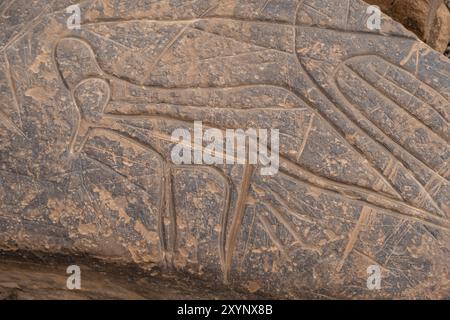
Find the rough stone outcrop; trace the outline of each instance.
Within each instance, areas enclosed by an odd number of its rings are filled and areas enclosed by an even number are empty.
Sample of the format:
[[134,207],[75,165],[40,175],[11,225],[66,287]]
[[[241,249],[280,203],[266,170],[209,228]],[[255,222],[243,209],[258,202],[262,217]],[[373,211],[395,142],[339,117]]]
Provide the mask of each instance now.
[[[400,25],[384,15],[380,31],[367,29],[367,4],[357,0],[308,0],[80,1],[81,29],[68,30],[67,21],[71,15],[65,9],[72,1],[38,1],[30,6],[28,0],[15,0],[0,3],[0,157],[0,248],[5,251],[17,250],[91,256],[114,263],[134,264],[142,268],[184,273],[245,292],[281,298],[450,298],[450,145],[450,62]],[[262,175],[258,164],[176,165],[171,161],[172,133],[181,127],[192,133],[195,120],[217,130],[259,128],[280,130],[280,161],[277,175]],[[379,266],[382,278],[380,291],[367,289],[368,267]]]

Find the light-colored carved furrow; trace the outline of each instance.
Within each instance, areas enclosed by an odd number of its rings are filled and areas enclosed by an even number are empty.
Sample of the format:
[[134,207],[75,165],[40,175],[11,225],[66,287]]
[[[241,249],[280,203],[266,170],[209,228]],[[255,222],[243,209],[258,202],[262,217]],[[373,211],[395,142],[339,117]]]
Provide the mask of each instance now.
[[308,127],[307,127],[303,136],[303,140],[298,153],[297,160],[299,162],[303,154],[303,152],[305,148],[309,138],[309,136],[311,132],[314,120],[314,115],[312,115],[309,122]]
[[[448,73],[444,71],[446,70],[435,70],[434,72],[438,73],[440,75],[445,78],[450,78],[450,72]],[[434,67],[424,63],[423,65],[428,68],[431,69]],[[449,89],[449,87],[446,88]],[[447,99],[446,99],[447,101],[449,100]]]
[[383,171],[383,173],[387,178],[387,179],[391,181],[395,181],[399,171],[399,163],[396,159],[392,158],[390,158]]
[[[226,176],[220,169],[210,166],[206,167],[202,165],[189,166],[185,165],[180,165],[174,166],[165,161],[163,165],[165,170],[163,201],[164,205],[161,212],[168,214],[173,223],[171,223],[171,228],[176,227],[176,215],[172,189],[170,189],[173,182],[167,182],[172,179],[172,175],[168,176],[169,165],[172,171],[172,167],[188,169],[201,168],[207,168],[220,175],[223,179],[226,185],[224,197],[224,208],[222,214],[221,225],[221,229],[219,233],[219,256],[221,260],[223,271],[225,268],[227,225],[231,202],[231,182],[228,176]],[[165,248],[166,260],[173,256],[173,250],[176,240],[176,230],[172,229],[169,236],[172,240],[170,246],[166,243],[161,245],[164,250]],[[151,133],[156,139],[170,143],[173,143],[171,136],[151,131]],[[116,133],[121,136],[121,138],[130,140],[130,142],[135,143],[135,141],[118,133],[114,129],[100,128],[95,128],[95,130],[105,130]],[[138,144],[138,145],[147,147],[147,149],[158,153],[161,159],[165,159],[160,151],[157,151],[155,146],[146,145]],[[167,236],[164,225],[160,225],[160,229],[164,231],[160,236],[167,238]],[[163,220],[163,217],[161,217],[161,224]],[[107,125],[106,127],[111,127]]]
[[5,12],[18,0],[4,0],[4,2],[0,4],[0,18],[5,18]]
[[222,214],[221,225],[219,236],[219,255],[223,274],[227,273],[226,266],[226,250],[227,232],[228,230],[227,225],[230,214],[231,204],[231,199],[232,193],[231,186],[232,184],[229,177],[225,175],[221,170],[220,173],[224,178],[227,186],[225,190],[224,200],[225,204]]
[[[88,139],[95,135],[96,132],[104,132],[115,135],[129,142],[130,144],[138,146],[144,150],[150,151],[158,154],[160,162],[159,164],[163,169],[163,173],[164,173],[161,177],[160,185],[162,186],[159,197],[160,201],[159,207],[158,226],[158,230],[160,246],[160,252],[162,261],[167,265],[170,262],[166,260],[171,257],[168,254],[168,245],[166,240],[167,236],[164,223],[164,215],[167,211],[168,206],[167,199],[168,198],[167,191],[167,180],[165,176],[167,172],[167,164],[162,154],[151,146],[138,141],[132,139],[112,129],[108,128],[96,128],[94,127],[87,133],[85,139],[84,137],[84,142],[80,148],[79,152],[83,151],[84,144],[86,143]],[[104,168],[105,164],[98,161],[98,163],[103,165]],[[88,156],[84,153],[83,153],[86,158]],[[116,174],[116,170],[112,169]],[[120,175],[125,178],[127,176]],[[147,192],[147,191],[144,187],[144,191]],[[95,159],[89,158],[93,161]],[[77,139],[75,136],[75,140]]]
[[[355,194],[362,195],[360,199],[364,199],[368,198],[364,195],[368,194],[366,193],[375,195],[376,194],[382,194],[380,193],[376,193],[367,189],[347,185],[342,183],[336,182],[326,178],[321,178],[321,177],[306,171],[302,169],[303,172],[307,172],[307,176],[311,179],[308,180],[312,182],[317,181],[327,181],[321,184],[318,184],[319,187],[323,187],[327,190],[327,185],[331,187],[331,190],[337,191],[343,194],[349,195],[353,193]],[[170,143],[173,143],[170,136],[158,134],[157,138]],[[282,162],[281,166],[283,166],[284,161],[291,163],[290,161],[282,157],[281,156]],[[152,131],[152,135],[156,136],[156,133]],[[295,165],[301,168],[296,163]],[[391,198],[386,197],[387,200]],[[139,117],[138,119],[143,119]],[[129,118],[132,119],[133,117]],[[237,160],[237,158],[234,159]]]
[[283,213],[270,204],[264,201],[263,205],[268,209],[270,213],[274,215],[276,219],[280,222],[293,238],[294,238],[295,242],[293,245],[299,245],[302,249],[314,252],[320,255],[323,253],[320,247],[315,245],[306,243],[300,236],[297,231],[293,229],[292,223]]
[[[303,63],[298,55],[296,55],[299,63],[303,71],[308,77],[311,82],[316,86],[324,97],[329,101],[333,100],[329,93],[326,92],[314,78]],[[354,109],[353,112],[350,112],[350,115],[346,112],[344,116],[349,123],[354,124],[358,128],[357,132],[362,130],[357,124],[358,120],[355,121],[354,116]],[[365,155],[364,151],[359,148],[356,144],[352,144],[356,150],[357,149],[360,154],[364,154],[364,158],[366,158],[370,163],[374,162]],[[413,179],[417,182],[419,186],[423,186],[420,182],[416,180],[416,177],[414,177],[414,172],[408,171]],[[327,115],[320,111],[318,112],[326,119],[328,119]],[[378,144],[381,150],[384,150],[385,148],[383,144]],[[341,113],[342,112],[335,107],[332,103],[330,103],[337,112]],[[335,91],[340,92],[334,84]],[[441,209],[437,206],[438,212]],[[434,199],[431,199],[432,203],[434,202]],[[332,120],[327,122],[332,123]],[[429,170],[433,171],[430,167]],[[379,169],[376,170],[380,173]],[[359,56],[364,56],[363,54]],[[337,129],[338,133],[340,131]],[[294,38],[297,39],[297,36]],[[349,143],[350,142],[346,139]]]
[[[386,37],[386,35],[379,33],[378,33],[371,31],[349,30],[338,28],[333,27],[333,28],[324,26],[318,27],[307,25],[296,25],[297,28],[300,28],[304,30],[313,29],[319,29],[326,30],[332,32],[348,34],[359,35],[367,38],[367,37],[371,38],[371,37],[375,38]],[[413,34],[410,36],[395,34],[391,34],[390,33],[389,38],[395,38],[414,41],[417,41],[417,39]]]
[[336,271],[339,272],[341,271],[349,255],[353,249],[358,239],[358,237],[362,229],[365,227],[371,213],[371,209],[366,207],[363,207],[361,211],[360,216],[354,228],[351,232],[348,237],[348,242],[346,246],[342,257],[336,268]]
[[189,24],[185,26],[175,35],[175,36],[164,48],[158,56],[153,60],[152,64],[148,67],[147,74],[151,74],[158,64],[175,44],[182,39],[185,34],[186,30],[189,28]]
[[346,30],[348,29],[348,25],[351,14],[350,6],[351,4],[351,0],[347,0],[346,9],[346,11],[344,23],[343,27],[345,31]]
[[355,254],[359,255],[364,258],[368,261],[373,265],[377,265],[380,266],[380,269],[385,272],[390,272],[390,269],[386,267],[372,257],[365,253],[355,248],[353,248],[352,252],[357,253]]
[[[286,202],[286,200],[282,198],[279,194],[269,187],[270,191],[271,190],[270,194],[281,207],[293,217],[301,221],[314,225],[318,224],[318,221],[316,221],[306,215],[296,212],[296,210],[292,209],[290,205]],[[253,189],[259,192],[261,192],[266,193],[266,190],[263,190],[258,187],[254,186],[252,186]],[[315,208],[311,207],[311,209],[315,210]]]
[[267,7],[268,5],[272,0],[265,0],[265,1],[261,7],[260,8],[259,7],[258,14],[262,14]]
[[50,0],[39,13],[36,17],[35,17],[29,22],[14,36],[2,47],[0,47],[0,51],[2,51],[6,52],[6,50],[12,46],[15,42],[21,38],[26,34],[43,18],[47,11],[47,10],[51,8],[56,0]]
[[[392,213],[397,212],[400,216],[405,215],[410,218],[429,223],[436,227],[440,227],[439,222],[436,223],[431,221],[442,221],[444,228],[447,228],[448,221],[438,219],[440,218],[420,209],[413,207],[404,203],[383,195],[381,192],[375,192],[366,189],[337,182],[313,174],[287,159],[282,157],[281,158],[280,167],[289,174],[291,171],[301,173],[298,177],[311,183],[315,186],[320,188],[338,193],[347,197],[363,201],[376,206],[380,209],[384,209]],[[167,137],[162,137],[164,140],[171,141],[171,139],[168,135]]]
[[5,73],[10,89],[13,99],[14,106],[16,110],[19,122],[20,127],[23,128],[23,124],[22,120],[21,109],[20,103],[18,99],[16,84],[15,84],[13,76],[12,71],[7,54],[4,51],[5,69],[6,67]]
[[253,241],[251,241],[255,239],[251,236],[255,237],[256,233],[256,214],[255,207],[249,205],[249,210],[251,210],[251,214],[252,218],[251,222],[249,225],[248,230],[248,234],[246,238],[245,244],[243,246],[242,253],[240,257],[239,262],[237,262],[239,270],[243,270],[247,255],[248,254],[250,250],[250,246],[253,245]]
[[[270,83],[263,83],[241,84],[216,86],[212,85],[204,86],[191,86],[193,87],[185,86],[173,86],[175,87],[164,86],[140,85],[131,81],[125,80],[114,76],[108,75],[108,78],[113,79],[119,82],[123,82],[128,84],[151,91],[152,90],[157,90],[168,93],[173,92],[180,92],[194,90],[206,91],[210,91],[240,89],[263,88],[270,88],[283,90],[287,93],[297,96],[288,86],[284,86]],[[299,97],[300,101],[303,99]]]
[[[146,131],[150,137],[163,142],[170,144],[174,144],[172,137],[166,134],[153,130],[136,125],[132,123],[124,122],[120,122],[118,126],[125,126],[140,130]],[[181,141],[176,143],[193,149],[200,148],[204,147],[195,143],[194,137],[191,137],[191,142]],[[114,133],[116,129],[122,132],[124,130],[119,128],[113,123],[105,123],[105,126],[96,128],[97,129],[110,130]],[[246,159],[241,158],[236,155],[232,156],[230,155],[228,159],[233,160],[233,163],[245,163]],[[168,117],[164,117],[154,116],[156,117],[148,116],[143,117],[139,117],[139,120],[147,119],[168,120],[174,120]],[[208,126],[209,124],[203,123],[203,129],[214,128],[218,128],[213,126]],[[122,121],[126,120],[121,117],[117,120]],[[200,167],[203,165],[191,165],[196,167]],[[131,117],[127,120],[136,120]],[[158,154],[162,154],[162,151],[158,151]],[[217,129],[226,130],[223,128],[219,128]],[[210,168],[215,168],[211,166]]]
[[[137,51],[137,48],[129,47],[123,44],[112,39],[102,35],[92,30],[86,29],[85,29],[86,31],[95,37],[96,37],[106,42],[110,43],[119,47],[125,50],[130,51]],[[149,61],[145,58],[144,56],[144,60]]]
[[[224,127],[220,122],[211,122],[210,118],[207,114],[205,119],[201,117],[205,114],[195,115],[197,114],[188,113],[184,115],[174,112],[159,112],[153,115],[149,114],[130,115],[126,114],[105,114],[104,119],[112,119],[120,121],[133,121],[156,120],[162,120],[169,121],[174,120],[183,122],[187,125],[192,125],[194,121],[201,121],[202,125],[205,130],[212,128],[224,131],[224,136],[226,130],[232,129],[237,130],[243,128],[237,124]],[[150,131],[150,135],[167,142],[174,143],[170,136],[158,133],[132,123],[128,122],[125,124],[142,130],[146,130]],[[279,132],[279,136],[287,138],[295,141],[299,138],[295,136],[287,133]],[[236,156],[231,158],[237,160]]]
[[[143,163],[131,159],[131,158],[121,155],[114,154],[114,158],[122,159],[122,160],[132,164],[135,165],[140,165]],[[91,149],[100,153],[105,152],[105,149],[100,148],[102,147],[97,147],[91,144],[89,146],[90,151]],[[57,176],[66,174],[68,173],[63,173],[58,175],[58,174],[51,176],[53,177],[57,177]],[[148,174],[141,174],[140,177],[144,177],[150,175]],[[82,149],[85,150],[85,148]]]
[[219,175],[224,183],[224,192],[223,196],[224,206],[221,215],[221,227],[219,233],[219,244],[218,242],[219,250],[219,256],[221,263],[222,271],[225,272],[226,243],[227,235],[227,227],[228,219],[230,215],[231,203],[232,189],[232,184],[231,180],[223,171],[211,166],[195,165],[176,165],[173,167],[177,169],[190,170],[196,170],[199,168],[206,170],[210,170]]
[[90,156],[86,153],[84,153],[84,157],[85,157],[99,166],[103,169],[114,175],[117,175],[124,179],[128,182],[130,183],[140,190],[146,192],[147,194],[148,190],[145,189],[145,187],[132,181],[129,177],[113,168],[113,167],[94,158]]
[[[174,255],[177,249],[177,218],[175,206],[174,193],[172,180],[173,180],[172,170],[172,166],[169,162],[165,162],[164,171],[164,187],[165,191],[164,195],[165,207],[165,212],[166,216],[170,221],[170,225],[169,229],[170,233],[168,236],[168,244],[166,254],[169,253],[170,264],[172,264]],[[163,223],[165,228],[164,221]]]
[[[75,91],[81,86],[86,83],[90,81],[96,80],[103,82],[108,89],[109,87],[106,81],[100,78],[91,77],[84,79],[72,88],[68,88],[70,89],[70,95],[72,103],[75,105],[76,118],[75,129],[72,134],[69,145],[69,152],[72,153],[76,152],[75,147],[77,140],[80,136],[81,132],[84,128],[82,126],[83,122],[82,111],[81,107],[77,103],[75,96]],[[100,112],[103,113],[110,98],[111,93],[110,90],[107,90],[107,95],[105,101],[106,101]],[[88,127],[87,132],[83,132],[86,134],[84,141],[81,144],[81,146],[78,151],[82,149],[87,140],[89,135],[90,127]],[[62,81],[64,79],[61,77]]]
[[[139,129],[148,131],[151,136],[155,138],[165,142],[174,143],[171,136],[167,134],[162,133],[142,127],[128,121],[141,121],[150,120],[173,121],[178,121],[188,125],[192,126],[193,123],[192,118],[182,118],[177,117],[177,118],[165,115],[128,115],[118,114],[120,115],[112,114],[105,114],[104,119],[118,121],[122,124]],[[225,131],[227,129],[221,126],[217,126],[214,124],[203,120],[202,125],[204,129],[215,128]],[[105,127],[107,127],[107,123],[105,123]],[[236,157],[233,159],[237,159]]]
[[233,37],[205,30],[199,28],[194,25],[195,26],[191,26],[192,29],[200,31],[206,33],[210,35],[218,36],[224,39],[237,41],[235,42],[240,43],[242,43],[247,45],[251,45],[258,49],[263,50],[263,49],[267,50],[271,50],[284,54],[288,55],[292,54],[292,53],[288,51],[284,51],[273,47],[263,46],[262,45],[244,41]]
[[[363,83],[378,92],[382,98],[387,100],[393,105],[397,107],[398,110],[407,114],[415,121],[425,126],[423,127],[427,129],[428,133],[432,136],[437,140],[439,140],[443,143],[445,143],[448,147],[448,143],[447,139],[427,125],[420,119],[415,115],[408,110],[401,106],[395,101],[390,97],[383,92],[379,87],[371,83],[362,75],[358,71],[354,69],[350,66],[344,63],[343,67],[356,77]],[[412,153],[411,149],[409,152]]]
[[[188,126],[192,126],[194,121],[202,121],[202,125],[205,130],[208,129],[213,128],[225,131],[229,129],[241,129],[240,125],[228,126],[223,126],[223,124],[219,122],[210,122],[209,116],[204,119],[200,116],[189,114],[183,116],[179,113],[170,112],[168,113],[160,112],[154,115],[150,114],[127,115],[129,114],[105,114],[104,119],[123,121],[139,121],[150,120],[177,121],[184,122]],[[143,130],[150,131],[149,135],[156,137],[156,138],[166,142],[173,143],[171,136],[153,131],[135,124],[127,122],[126,125],[134,127]],[[298,137],[282,132],[278,135],[292,139],[295,141]],[[231,159],[238,160],[243,160],[234,155]],[[104,127],[109,127],[106,123]],[[242,161],[237,162],[242,164]],[[247,138],[251,139],[253,138],[249,137]]]
[[160,247],[161,259],[166,266],[169,265],[169,258],[167,253],[168,251],[168,244],[167,233],[165,227],[165,221],[164,217],[166,204],[166,196],[167,198],[165,183],[165,177],[164,175],[166,171],[166,162],[163,160],[161,160],[163,174],[160,175],[160,187],[161,185],[159,199],[158,230],[159,242]]
[[442,176],[448,177],[446,176],[450,175],[450,160],[449,160],[442,164],[442,166],[438,169],[438,173]]
[[102,132],[110,134],[115,135],[128,142],[132,145],[135,145],[145,150],[150,151],[157,154],[160,160],[159,166],[163,167],[164,163],[166,160],[162,153],[156,149],[153,145],[150,145],[134,139],[126,135],[121,132],[116,130],[117,128],[114,129],[105,127],[106,128],[100,127],[92,127],[90,138],[94,136],[96,132]]
[[24,132],[12,122],[6,114],[0,109],[0,121],[5,127],[13,132],[18,134],[27,139],[28,139]]
[[411,47],[409,52],[405,55],[403,59],[399,62],[400,66],[404,66],[414,55],[415,57],[415,65],[416,66],[415,73],[416,77],[418,72],[419,51],[423,45],[423,43],[415,42],[414,42]]
[[[181,65],[192,64],[198,64],[216,60],[215,62],[219,62],[221,60],[225,60],[249,56],[256,54],[261,54],[265,52],[275,51],[276,52],[280,52],[278,51],[273,49],[267,48],[269,49],[261,49],[253,51],[244,52],[228,55],[216,56],[204,58],[197,59],[193,60],[189,60],[188,62],[184,61],[171,64],[169,65],[172,67],[176,67]],[[221,62],[226,64],[226,61]],[[200,31],[202,30],[195,29],[195,30]]]
[[431,196],[432,194],[432,196],[438,193],[440,189],[443,185],[442,180],[438,178],[434,177],[432,177],[429,181],[424,187]]
[[330,19],[328,20],[333,20],[333,17],[323,12],[319,9],[311,5],[304,1],[302,5],[307,8],[320,15],[324,17]]
[[[386,147],[389,153],[393,158],[390,159],[388,165],[397,161],[396,167],[397,166],[401,165],[409,175],[407,176],[415,181],[422,191],[428,192],[424,188],[424,182],[421,181],[422,177],[418,176],[414,170],[407,169],[413,164],[419,166],[423,170],[429,170],[431,176],[437,175],[447,184],[447,179],[421,160],[413,155],[400,144],[394,141],[388,136],[360,111],[354,104],[350,102],[351,98],[340,90],[336,84],[333,84],[333,87],[347,103],[346,107],[350,108],[350,112],[346,112],[351,118],[355,119],[356,123],[360,123],[361,126],[369,135],[373,139],[377,142]],[[430,194],[428,195],[427,199],[441,215],[445,215]],[[393,173],[394,171],[388,169],[387,165],[383,170],[383,172],[389,172]],[[394,175],[387,175],[387,177],[391,182]],[[414,204],[414,199],[411,200]]]
[[[233,58],[237,58],[248,55],[257,54],[255,53],[261,54],[265,52],[269,52],[273,50],[274,49],[262,49],[258,50],[246,52],[243,52],[235,54],[227,55],[216,56],[212,57],[202,58],[195,60],[189,61],[192,63],[202,62],[202,63],[213,60],[229,59]],[[173,64],[176,65],[178,64]]]
[[292,26],[292,23],[290,23],[279,21],[275,21],[264,19],[255,19],[241,18],[231,15],[212,15],[203,17],[180,19],[173,19],[169,20],[165,19],[150,19],[146,17],[138,18],[131,18],[127,19],[123,18],[105,18],[107,19],[98,18],[94,21],[86,21],[80,25],[82,26],[89,25],[107,24],[130,23],[142,22],[151,23],[165,24],[170,25],[176,25],[182,23],[189,24],[193,24],[197,22],[205,21],[206,22],[210,21],[237,22],[252,23],[267,24],[268,26],[272,25],[285,26]]
[[205,17],[216,10],[219,6],[219,4],[220,0],[216,0],[206,9],[199,15],[199,18],[203,18]]
[[[311,209],[312,212],[321,211],[323,212],[323,208],[317,206],[313,206],[308,203],[301,197],[295,197],[296,202],[289,204],[286,199],[281,197],[278,192],[267,183],[266,185],[268,189],[263,189],[268,192],[270,196],[274,198],[277,203],[283,208],[286,213],[299,220],[314,225],[318,225],[324,230],[332,231],[328,228],[331,227],[325,223],[321,219],[303,214],[304,210],[301,205],[303,205]],[[286,195],[291,193],[282,184],[274,180],[269,183],[277,185],[276,186],[280,189],[284,191]],[[349,223],[354,222],[342,216],[334,216],[334,218],[346,224]]]
[[[113,174],[117,174],[118,175],[145,193],[150,192],[146,188],[134,182],[127,176],[121,173],[114,168],[98,160],[91,157],[85,153],[83,153],[83,157],[93,162],[103,169]],[[165,233],[162,225],[161,224],[163,220],[161,216],[162,208],[161,208],[158,225],[159,238],[160,248],[160,252],[162,260],[167,263],[166,258],[166,252],[167,252],[166,248],[167,246],[165,240]],[[162,189],[161,187],[162,194],[160,195],[160,199],[164,199],[166,198],[165,194],[166,190],[164,190],[165,185],[164,184],[164,178],[161,182]],[[96,204],[91,198],[92,205]],[[163,201],[165,200],[160,200]]]
[[[414,98],[420,101],[435,112],[443,122],[448,126],[449,122],[442,110],[439,110],[421,97],[416,96],[415,92],[411,93],[406,89],[402,87],[392,79],[388,78],[386,75],[382,75],[377,69],[371,69],[371,72],[372,71],[378,75],[384,80],[386,81],[400,91],[410,96],[412,101]],[[422,86],[426,85],[422,83],[419,83],[416,89],[416,91]],[[438,92],[433,92],[435,95],[444,99]],[[392,66],[389,66],[386,71],[387,73],[390,67]],[[417,115],[411,115],[417,117],[421,114]],[[384,92],[385,96],[388,92]],[[406,111],[411,112],[409,110],[405,109]],[[435,130],[434,128],[430,128],[430,129]],[[428,87],[428,89],[432,89]]]
[[[337,135],[342,137],[348,146],[364,157],[371,163],[369,159],[366,158],[364,154],[350,144],[331,121],[327,121],[327,118],[321,114],[316,112],[316,109],[312,106],[310,102],[300,95],[287,85],[285,86],[269,84],[263,83],[264,84],[242,85],[230,86],[222,87],[223,89],[228,88],[245,88],[258,86],[261,87],[268,87],[279,88],[283,89],[297,97],[301,101],[311,108],[312,111],[321,119],[329,123],[331,127],[335,130]],[[377,172],[379,177],[384,184],[389,187],[395,197],[401,199],[401,197],[395,189],[383,176],[376,167],[371,164],[371,168],[376,172]],[[108,79],[113,80],[122,81],[126,83],[131,83],[135,85],[139,85],[138,84],[108,75],[102,71],[102,72]],[[88,43],[82,41],[85,45],[89,47],[92,57],[95,57],[95,55]],[[161,87],[153,86],[145,86],[145,88],[149,89],[156,89],[161,90]],[[196,87],[194,88],[175,88],[175,90],[200,89],[200,88]],[[206,88],[201,88],[202,89],[215,90],[221,87],[208,87]],[[97,67],[101,70],[99,66],[97,61],[95,60]],[[170,88],[164,88],[164,90],[170,90]],[[295,40],[293,45],[295,46]]]
[[[418,63],[419,59],[419,55],[424,56],[431,52],[431,48],[424,43],[416,41],[412,45],[409,53],[401,60],[397,66],[407,72],[416,79],[419,83],[423,83],[437,93],[438,96],[443,97],[439,92],[442,91],[438,88],[434,88],[430,82],[427,82],[427,78],[420,79],[418,73],[419,64]],[[414,73],[409,69],[405,66],[406,64],[412,56],[413,53],[416,53],[415,71]],[[448,78],[450,77],[450,73],[446,75],[441,73],[442,72],[433,67],[422,62],[422,65],[428,69],[443,76],[443,77]],[[377,54],[364,54],[362,55],[356,55],[350,58],[356,58],[359,56],[370,56],[379,58],[386,59]],[[421,48],[425,49],[423,53],[420,52]],[[445,101],[449,101],[448,99],[444,98]],[[387,61],[392,64],[392,61]]]
[[57,49],[62,41],[70,41],[77,42],[82,45],[88,50],[91,60],[94,64],[95,68],[98,73],[97,75],[88,75],[77,84],[78,87],[81,83],[90,79],[95,79],[99,77],[103,79],[112,80],[117,78],[103,71],[103,70],[100,66],[96,58],[96,55],[91,46],[88,42],[83,39],[73,36],[65,37],[56,42],[55,43],[52,49],[52,61],[58,73],[60,79],[66,88],[71,91],[72,97],[74,91],[76,87],[72,88],[70,87],[64,78],[59,65],[57,61]]
[[[116,112],[112,112],[109,114],[128,116],[126,115],[133,116],[158,115],[158,111],[163,108],[172,108],[174,113],[176,109],[181,107],[192,108],[198,110],[204,109],[206,110],[212,107],[205,105],[178,104],[160,103],[149,103],[145,101],[121,100],[112,100],[111,103],[118,104],[124,104],[126,107],[133,104],[143,107],[149,111],[142,113],[134,113],[129,111],[121,113]],[[228,106],[223,107],[216,107],[216,109],[228,110],[233,111],[275,111],[279,112],[284,111],[291,110],[293,111],[306,110],[306,108],[282,107],[241,107],[243,108]],[[163,115],[162,113],[159,114]]]
[[375,165],[373,160],[362,150],[358,144],[351,141],[346,137],[352,133],[353,129],[357,132],[361,131],[361,128],[354,123],[349,119],[339,110],[336,107],[329,99],[329,95],[324,90],[309,73],[298,57],[299,66],[311,82],[315,84],[315,85],[327,100],[332,108],[337,112],[349,121],[346,125],[350,126],[351,130],[343,130],[342,126],[339,126],[332,121],[327,112],[301,97],[293,87],[292,91],[295,95],[309,106],[317,117],[327,123],[336,135],[341,138],[345,145],[358,155],[360,155],[363,159],[367,160],[367,166],[377,174],[377,178],[388,188],[391,193],[390,196],[399,199],[404,199],[391,182],[387,180],[380,169]]
[[[82,188],[85,192],[88,198],[92,208],[93,208],[98,217],[100,217],[103,215],[101,209],[97,207],[97,202],[92,198],[94,198],[92,193],[90,189],[86,187],[85,178],[86,178],[85,173],[86,171],[81,162],[80,164],[79,177]],[[89,175],[87,178],[92,185],[92,180],[91,182]]]
[[[423,182],[421,181],[422,177],[418,176],[414,170],[409,169],[412,164],[420,167],[424,170],[429,170],[431,176],[437,173],[426,164],[412,155],[400,145],[396,143],[379,128],[376,126],[368,119],[349,101],[349,97],[345,95],[342,91],[338,89],[335,78],[332,88],[346,103],[341,105],[349,120],[359,124],[360,128],[375,142],[376,142],[381,151],[384,151],[392,157],[389,161],[399,161],[398,165],[401,165],[408,177],[413,181],[415,181],[416,185],[423,189]],[[435,202],[430,195],[429,200],[431,203]],[[435,205],[437,210],[441,211],[439,207]],[[439,177],[445,181],[446,181],[445,177]],[[385,168],[382,170],[386,170],[386,166]],[[413,199],[409,201],[414,201]]]
[[397,240],[393,243],[392,248],[393,248],[387,257],[384,262],[385,265],[388,265],[389,262],[393,254],[394,254],[395,248],[397,248],[402,241],[408,233],[410,231],[411,227],[410,225],[406,224],[404,229],[401,230],[399,235],[397,235]]

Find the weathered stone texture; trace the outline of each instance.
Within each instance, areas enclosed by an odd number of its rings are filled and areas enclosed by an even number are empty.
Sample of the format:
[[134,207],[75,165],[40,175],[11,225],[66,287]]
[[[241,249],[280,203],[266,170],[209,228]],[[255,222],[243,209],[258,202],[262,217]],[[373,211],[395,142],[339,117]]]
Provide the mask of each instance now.
[[394,1],[390,0],[367,0],[368,3],[380,6],[381,10],[400,22],[410,30],[417,34],[422,40],[439,52],[444,52],[450,42],[450,8],[448,8],[449,2],[441,0],[398,0]]
[[[103,260],[187,273],[243,291],[284,298],[317,297],[372,298],[450,298],[449,272],[450,258],[450,129],[450,62],[385,15],[381,30],[367,30],[367,4],[357,0],[307,0],[81,1],[81,30],[68,30],[66,8],[72,1],[7,1],[0,4],[0,249],[92,255]],[[176,165],[171,162],[172,132],[179,127],[192,131],[194,120],[223,131],[228,128],[275,128],[280,130],[280,171],[274,176],[262,176],[257,165]],[[382,268],[382,290],[367,290],[367,267],[376,264]]]

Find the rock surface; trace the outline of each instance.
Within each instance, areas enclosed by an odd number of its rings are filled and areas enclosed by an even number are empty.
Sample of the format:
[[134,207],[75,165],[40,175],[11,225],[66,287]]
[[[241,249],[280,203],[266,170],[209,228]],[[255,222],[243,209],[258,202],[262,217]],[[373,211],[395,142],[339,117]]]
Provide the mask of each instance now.
[[[83,254],[111,262],[137,265],[148,270],[159,269],[183,273],[245,292],[282,298],[321,297],[363,298],[450,298],[450,159],[449,137],[450,63],[443,55],[432,50],[399,24],[384,16],[380,30],[367,29],[367,4],[361,1],[321,0],[300,0],[88,1],[80,1],[81,28],[70,30],[67,26],[69,1],[15,1],[2,1],[0,45],[0,248],[72,255]],[[171,161],[172,131],[182,128],[192,131],[195,120],[216,129],[280,129],[280,171],[272,176],[263,176],[258,165],[176,165]],[[368,269],[374,265],[381,269],[381,290],[367,289]]]
[[[59,255],[50,255],[33,252],[16,252],[7,254],[0,254],[0,300],[28,300],[32,299],[47,300],[70,300],[115,299],[136,300],[151,299],[162,300],[221,299],[233,300],[240,299],[261,299],[261,297],[253,294],[238,293],[228,289],[221,285],[213,284],[183,276],[155,271],[149,273],[132,266],[125,266],[112,265],[84,257],[67,257]],[[79,290],[68,290],[67,283],[68,274],[66,269],[75,263],[80,269],[81,281]]]
[[438,51],[444,53],[450,41],[450,8],[448,8],[450,2],[442,0],[398,0],[394,1],[390,0],[367,0],[368,3],[380,6],[381,10],[401,23],[420,37],[425,42]]

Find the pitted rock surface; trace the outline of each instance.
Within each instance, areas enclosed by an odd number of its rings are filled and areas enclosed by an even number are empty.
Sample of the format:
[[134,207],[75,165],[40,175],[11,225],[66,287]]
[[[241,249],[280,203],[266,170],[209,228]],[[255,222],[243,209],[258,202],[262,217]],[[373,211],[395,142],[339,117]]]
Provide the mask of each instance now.
[[[0,249],[91,255],[104,260],[184,273],[238,290],[281,298],[320,297],[364,298],[449,298],[450,232],[450,149],[449,145],[450,83],[450,63],[443,55],[431,49],[400,25],[384,15],[380,31],[367,29],[367,4],[357,0],[306,0],[80,1],[81,29],[68,29],[66,8],[74,1],[5,0],[0,5]],[[172,132],[180,127],[192,131],[195,121],[202,121],[206,127],[221,129],[274,128],[280,130],[280,171],[272,176],[263,176],[256,165],[175,165],[171,160]],[[368,267],[378,265],[383,275],[380,290],[367,289]]]

